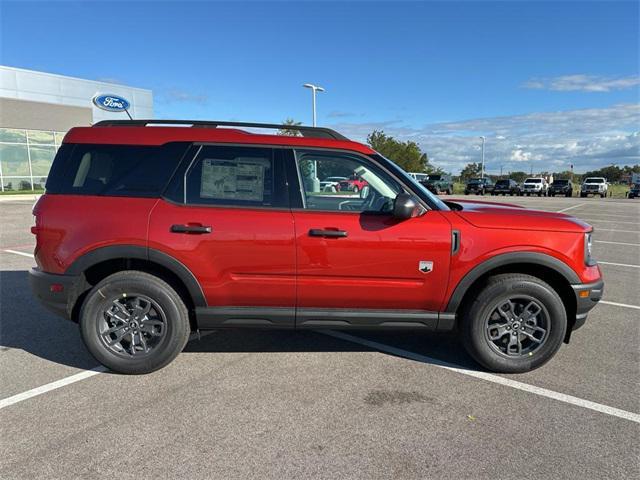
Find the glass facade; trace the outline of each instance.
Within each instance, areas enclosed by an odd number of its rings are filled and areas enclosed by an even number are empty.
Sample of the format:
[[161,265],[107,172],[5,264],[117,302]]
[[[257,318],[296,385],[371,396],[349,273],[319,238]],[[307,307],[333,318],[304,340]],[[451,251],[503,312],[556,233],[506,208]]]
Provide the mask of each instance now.
[[65,132],[0,128],[0,185],[2,191],[31,191],[44,188],[45,183],[55,155],[63,139]]

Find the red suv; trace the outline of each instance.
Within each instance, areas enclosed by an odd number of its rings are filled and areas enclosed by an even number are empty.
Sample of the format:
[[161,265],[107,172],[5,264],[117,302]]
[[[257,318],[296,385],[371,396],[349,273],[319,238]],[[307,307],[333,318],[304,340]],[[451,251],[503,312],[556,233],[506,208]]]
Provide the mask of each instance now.
[[351,191],[357,193],[363,190],[368,184],[364,179],[357,175],[351,175],[350,177],[340,182],[340,187],[341,191]]
[[[134,121],[103,121],[91,127],[73,128],[67,135],[53,163],[44,194],[35,206],[36,264],[30,275],[33,292],[50,309],[78,323],[88,350],[105,366],[122,373],[147,373],[169,364],[184,347],[191,331],[232,327],[311,329],[411,329],[442,332],[457,329],[467,350],[483,367],[500,372],[525,372],[548,361],[575,329],[581,326],[604,292],[601,272],[591,256],[591,226],[567,215],[483,202],[441,201],[392,162],[363,144],[352,142],[330,129],[286,126],[300,131],[300,137],[249,133],[241,127],[286,128],[276,125],[218,122]],[[360,196],[327,195],[317,177],[348,177],[355,174],[368,184]]]

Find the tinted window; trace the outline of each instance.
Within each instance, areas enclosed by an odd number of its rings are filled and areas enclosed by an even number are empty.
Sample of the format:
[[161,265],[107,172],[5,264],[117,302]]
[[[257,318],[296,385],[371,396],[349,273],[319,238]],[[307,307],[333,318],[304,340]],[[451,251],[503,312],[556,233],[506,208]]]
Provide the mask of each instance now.
[[288,203],[284,174],[274,160],[273,150],[268,148],[209,146],[203,148],[186,173],[186,202],[192,204],[201,204],[254,207],[286,207]]
[[187,147],[186,144],[173,143],[160,146],[100,145],[89,144],[63,145],[56,156],[46,184],[47,193],[116,196],[149,197],[159,196],[170,179]]
[[510,181],[508,180],[499,180],[496,182],[496,186],[508,186],[510,185]]

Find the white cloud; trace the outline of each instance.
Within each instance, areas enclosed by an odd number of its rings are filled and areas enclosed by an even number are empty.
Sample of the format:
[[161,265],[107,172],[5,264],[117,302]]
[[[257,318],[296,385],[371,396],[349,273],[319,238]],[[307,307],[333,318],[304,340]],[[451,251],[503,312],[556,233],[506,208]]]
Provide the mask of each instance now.
[[529,89],[542,89],[556,91],[572,91],[595,92],[608,92],[614,90],[620,90],[629,89],[640,85],[640,76],[636,75],[617,77],[610,77],[581,74],[574,74],[548,78],[535,78],[525,82],[522,86]]
[[499,172],[502,165],[504,171],[529,170],[539,171],[568,169],[570,164],[574,164],[576,172],[583,172],[614,163],[619,165],[640,163],[640,104],[618,104],[610,107],[554,112],[542,112],[523,115],[475,119],[427,125],[421,128],[407,127],[396,121],[369,123],[343,123],[332,126],[354,140],[365,141],[368,134],[376,128],[403,140],[412,140],[420,144],[433,163],[457,174],[467,163],[480,161],[480,135],[486,136],[485,159],[488,171],[494,173]]

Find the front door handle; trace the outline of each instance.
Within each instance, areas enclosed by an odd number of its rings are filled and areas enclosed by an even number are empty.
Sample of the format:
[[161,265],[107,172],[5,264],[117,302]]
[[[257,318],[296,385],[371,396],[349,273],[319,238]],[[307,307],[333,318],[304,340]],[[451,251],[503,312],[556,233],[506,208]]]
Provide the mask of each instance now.
[[347,237],[348,235],[346,231],[334,229],[309,229],[309,236],[326,237],[334,238]]
[[212,232],[212,227],[198,224],[196,225],[189,225],[175,224],[171,226],[170,231],[173,233],[198,234],[208,234]]

